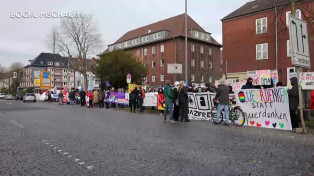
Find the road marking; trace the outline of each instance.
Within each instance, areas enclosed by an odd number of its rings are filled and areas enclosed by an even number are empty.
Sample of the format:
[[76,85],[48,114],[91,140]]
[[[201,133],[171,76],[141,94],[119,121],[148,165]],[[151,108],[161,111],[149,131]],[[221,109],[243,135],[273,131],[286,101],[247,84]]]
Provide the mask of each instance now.
[[87,168],[88,170],[92,170],[93,168],[93,166],[88,166]]
[[23,129],[25,127],[15,121],[13,120],[11,120],[12,123],[18,126]]

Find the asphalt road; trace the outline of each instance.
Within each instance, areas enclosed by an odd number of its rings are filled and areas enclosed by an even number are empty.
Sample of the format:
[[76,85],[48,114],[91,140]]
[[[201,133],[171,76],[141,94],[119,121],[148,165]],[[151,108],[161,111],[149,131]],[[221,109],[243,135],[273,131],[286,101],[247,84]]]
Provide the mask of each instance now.
[[162,175],[258,175],[310,175],[314,170],[314,138],[312,134],[303,135],[285,131],[250,127],[216,126],[206,121],[193,121],[189,123],[163,124],[161,116],[149,114],[131,114],[127,111],[100,109],[96,108],[90,109],[83,107],[42,102],[28,103],[0,100],[0,175]]

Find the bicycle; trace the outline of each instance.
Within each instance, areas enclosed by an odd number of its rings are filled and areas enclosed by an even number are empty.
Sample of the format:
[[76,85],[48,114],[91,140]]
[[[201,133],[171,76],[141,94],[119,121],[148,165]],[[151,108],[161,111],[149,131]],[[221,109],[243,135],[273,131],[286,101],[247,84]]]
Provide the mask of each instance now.
[[[245,121],[245,115],[242,110],[240,106],[236,106],[236,102],[234,99],[230,99],[229,97],[229,105],[228,109],[229,119],[232,123],[234,125],[238,127],[240,127],[244,125]],[[211,111],[211,116],[213,123],[216,119],[217,115],[218,101],[215,101],[214,99],[214,106]],[[219,123],[218,121],[217,123],[219,124],[223,122],[224,116],[224,110],[222,110]]]

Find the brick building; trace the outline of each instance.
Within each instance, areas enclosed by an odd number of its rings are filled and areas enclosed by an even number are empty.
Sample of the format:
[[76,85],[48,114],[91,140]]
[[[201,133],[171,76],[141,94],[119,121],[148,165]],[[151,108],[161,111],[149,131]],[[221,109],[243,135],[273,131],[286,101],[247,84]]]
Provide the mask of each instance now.
[[[158,86],[164,83],[165,80],[170,80],[172,83],[176,80],[184,80],[185,58],[185,15],[183,14],[170,18],[142,27],[130,31],[126,33],[114,43],[108,46],[107,53],[115,49],[122,49],[133,52],[144,65],[148,67],[149,72],[146,78],[144,78],[149,85],[154,86]],[[190,82],[195,83],[213,82],[221,77],[221,53],[220,49],[222,46],[211,37],[211,33],[207,32],[192,19],[188,15],[188,74]],[[183,74],[167,74],[167,64],[179,63],[182,64]]]
[[[26,66],[24,67],[21,81],[20,86],[22,88],[35,88],[39,89],[40,87],[34,85],[34,79],[39,79],[39,77],[35,78],[34,72],[39,71],[51,71],[51,87],[63,88],[66,86],[69,88],[78,88],[79,85],[83,87],[84,79],[83,75],[74,68],[77,68],[70,63],[78,64],[83,61],[77,58],[72,58],[72,56],[67,57],[63,57],[59,54],[45,53],[41,53]],[[87,65],[86,63],[87,69],[88,89],[99,88],[98,80],[92,72],[92,64],[96,62],[95,58],[91,59],[87,59]]]
[[[287,80],[287,72],[294,72],[295,68],[291,65],[289,33],[288,24],[288,17],[291,12],[290,0],[256,0],[247,3],[222,19],[223,37],[223,72],[227,73],[228,77],[241,80],[246,78],[246,71],[269,69],[278,71],[279,80],[286,84]],[[314,42],[314,37],[313,33],[314,27],[313,18],[314,6],[314,2],[309,0],[301,0],[296,2],[296,16],[307,22],[309,37],[309,47],[312,69],[309,70],[313,72]],[[303,71],[308,71],[308,69],[303,69]],[[276,27],[278,32],[276,34]]]

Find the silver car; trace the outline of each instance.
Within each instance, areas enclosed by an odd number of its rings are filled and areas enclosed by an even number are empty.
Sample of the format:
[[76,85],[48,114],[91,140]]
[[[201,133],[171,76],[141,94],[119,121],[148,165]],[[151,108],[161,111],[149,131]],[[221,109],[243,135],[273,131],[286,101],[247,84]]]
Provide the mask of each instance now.
[[5,94],[4,100],[13,100],[13,95],[9,94],[7,94],[6,96]]
[[35,94],[31,93],[27,93],[24,97],[23,100],[23,102],[30,101],[36,102],[36,98]]
[[4,99],[5,95],[5,93],[0,93],[0,99]]

